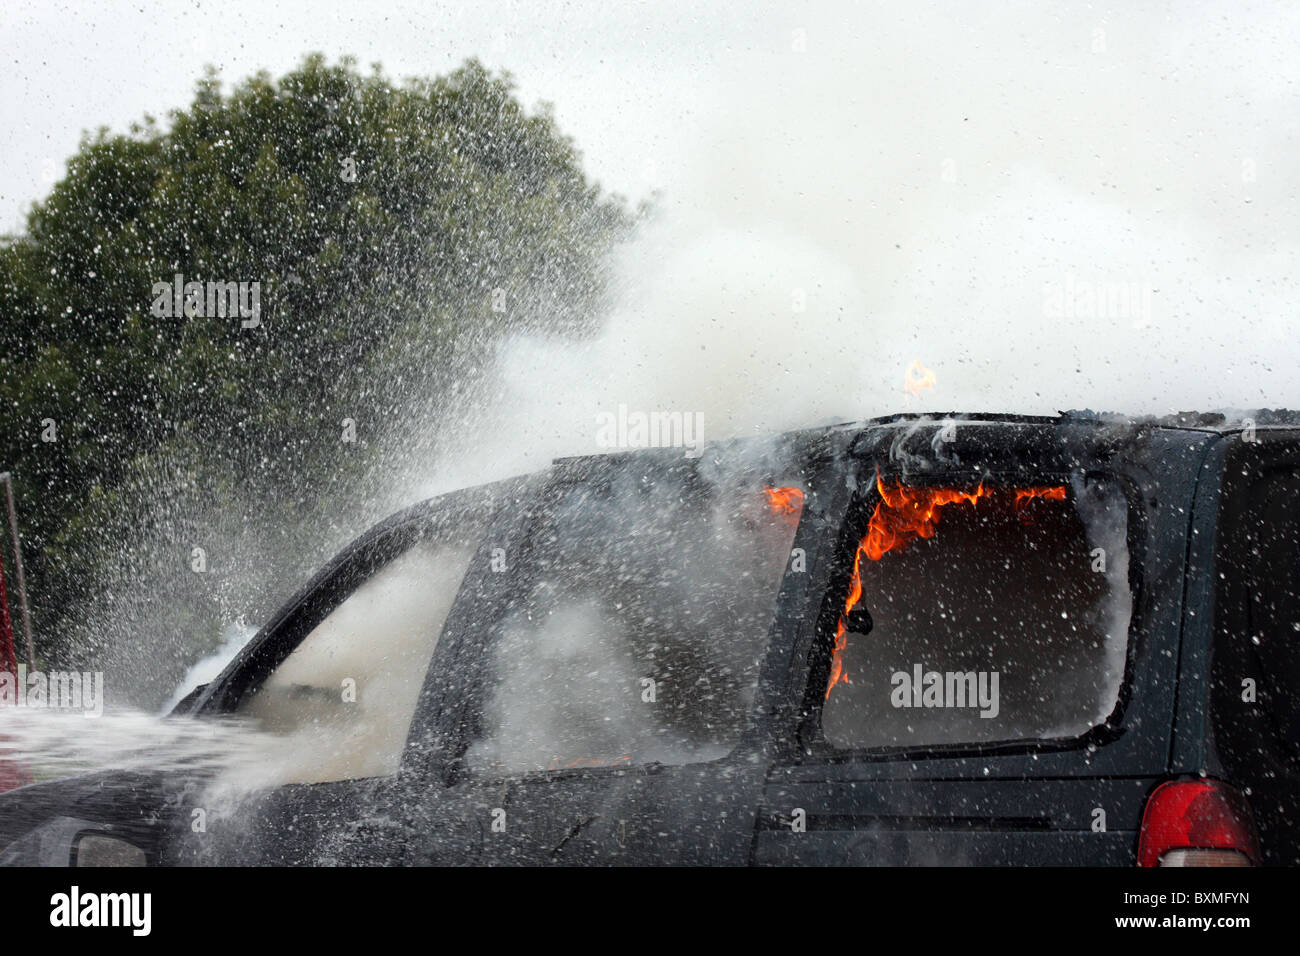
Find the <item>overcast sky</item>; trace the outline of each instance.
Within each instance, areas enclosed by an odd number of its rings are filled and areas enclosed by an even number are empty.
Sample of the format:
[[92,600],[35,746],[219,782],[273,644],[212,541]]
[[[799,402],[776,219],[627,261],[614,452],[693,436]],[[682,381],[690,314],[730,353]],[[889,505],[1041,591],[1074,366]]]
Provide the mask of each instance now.
[[681,123],[694,114],[710,73],[732,45],[788,45],[793,19],[753,6],[744,17],[699,10],[700,4],[658,0],[654,3],[580,2],[575,3],[463,2],[252,0],[147,3],[101,0],[5,0],[0,5],[0,49],[6,72],[0,103],[0,150],[6,175],[0,180],[0,231],[17,231],[29,204],[46,193],[77,146],[81,131],[104,125],[121,132],[148,112],[162,119],[168,109],[187,106],[205,63],[216,64],[226,85],[264,68],[278,77],[296,66],[305,52],[320,51],[332,61],[345,54],[354,54],[363,70],[377,60],[393,78],[445,73],[471,55],[516,75],[524,104],[553,101],[563,129],[580,143],[589,170],[602,182],[629,195],[644,195],[671,159],[661,155],[677,142]]
[[[0,15],[5,84],[0,100],[0,229],[19,229],[23,212],[58,177],[82,130],[103,124],[123,132],[132,120],[186,105],[205,62],[217,65],[227,85],[262,68],[282,76],[309,51],[381,62],[391,77],[442,74],[471,55],[516,75],[525,105],[548,99],[600,183],[636,199],[658,185],[667,195],[662,231],[649,231],[625,264],[626,293],[593,349],[521,354],[526,368],[573,366],[538,395],[584,393],[556,419],[588,431],[592,411],[618,404],[703,410],[730,431],[900,410],[904,370],[917,361],[938,375],[923,407],[1040,411],[1085,406],[1159,412],[1188,408],[1300,406],[1300,340],[1295,333],[1300,266],[1300,4],[1285,2],[750,3],[590,0],[569,3],[305,1],[4,3]],[[528,396],[509,396],[516,413]]]

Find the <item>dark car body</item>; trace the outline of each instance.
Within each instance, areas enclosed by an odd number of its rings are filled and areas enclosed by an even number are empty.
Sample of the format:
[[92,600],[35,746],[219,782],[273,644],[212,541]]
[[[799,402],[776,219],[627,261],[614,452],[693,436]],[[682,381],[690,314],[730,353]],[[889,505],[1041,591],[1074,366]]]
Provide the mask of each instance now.
[[[1240,421],[1204,414],[1141,421],[1075,411],[1053,418],[966,415],[898,417],[705,447],[700,462],[668,448],[558,461],[546,472],[436,498],[393,517],[355,542],[283,608],[216,679],[184,700],[174,719],[218,719],[236,712],[347,597],[415,541],[469,525],[470,554],[421,682],[398,763],[390,773],[262,787],[195,827],[207,781],[173,774],[98,774],[27,787],[0,797],[0,862],[67,865],[85,834],[108,834],[137,847],[148,864],[603,864],[1134,865],[1151,796],[1169,781],[1212,780],[1243,796],[1259,863],[1300,863],[1300,598],[1300,466],[1300,421],[1281,412]],[[891,480],[921,487],[1059,488],[1073,502],[1094,481],[1123,503],[1123,573],[1109,585],[1124,598],[1126,634],[1110,634],[1113,676],[1052,678],[1053,657],[1066,658],[1070,630],[1043,645],[1042,661],[1014,660],[1003,687],[1030,672],[1038,690],[1022,694],[1023,726],[1005,734],[954,718],[921,731],[874,699],[851,713],[834,697],[837,631],[863,531]],[[698,648],[651,647],[668,670],[663,699],[626,697],[630,738],[725,742],[725,752],[651,758],[652,744],[535,766],[499,747],[480,757],[477,742],[494,734],[571,734],[591,716],[559,709],[568,686],[548,659],[511,671],[494,648],[532,617],[537,593],[562,610],[553,582],[622,565],[589,556],[609,534],[601,524],[561,561],[566,527],[554,503],[599,487],[691,486],[700,470],[734,461],[766,489],[799,488],[802,503],[779,547],[784,565],[763,602],[735,599],[711,579],[690,612],[725,644],[728,619],[762,622],[753,662],[689,663]],[[957,571],[947,591],[922,577],[914,584],[927,629],[999,615],[998,604],[998,567]],[[1103,703],[1078,733],[1038,733],[1034,708],[1055,706],[1082,684]],[[1007,571],[1006,590],[1043,622],[1059,618],[1077,630],[1079,614]],[[853,675],[835,695],[864,695],[873,633],[850,634]],[[491,696],[507,684],[529,699],[522,718]],[[679,709],[640,728],[638,705]],[[919,626],[912,611],[875,607],[872,614]],[[955,505],[939,523],[935,543],[961,520]],[[917,539],[906,560],[921,562],[935,545]],[[827,729],[832,701],[841,708],[843,731]],[[952,594],[986,602],[973,618]],[[674,675],[693,674],[689,692],[673,692]],[[970,550],[978,556],[980,525],[970,525]],[[599,505],[616,523],[619,507]],[[1000,534],[1018,534],[1011,516]]]

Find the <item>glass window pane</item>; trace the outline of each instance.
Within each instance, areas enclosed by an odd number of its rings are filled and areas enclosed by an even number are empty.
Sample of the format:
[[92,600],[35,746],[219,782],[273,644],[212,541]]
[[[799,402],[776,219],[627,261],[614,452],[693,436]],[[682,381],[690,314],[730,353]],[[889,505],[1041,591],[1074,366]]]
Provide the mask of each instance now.
[[838,633],[822,717],[824,736],[836,748],[906,747],[1076,736],[1103,722],[1117,705],[1126,661],[1131,599],[1128,580],[1127,503],[1118,485],[1093,482],[1025,487],[918,487],[880,480],[856,554],[857,580],[848,582]]
[[308,783],[388,775],[397,771],[417,700],[445,620],[475,549],[473,542],[420,541],[372,575],[310,633],[256,691],[243,700],[236,713],[257,720],[261,729],[280,736],[275,746],[275,780],[263,783]]
[[484,774],[657,762],[676,764],[719,758],[732,750],[746,724],[781,582],[803,504],[803,492],[795,486],[765,487],[761,481],[704,480],[689,466],[656,473],[628,467],[609,480],[573,485],[557,492],[532,535],[525,577],[530,583],[505,620],[487,668],[489,686],[481,735],[467,752],[467,766]]

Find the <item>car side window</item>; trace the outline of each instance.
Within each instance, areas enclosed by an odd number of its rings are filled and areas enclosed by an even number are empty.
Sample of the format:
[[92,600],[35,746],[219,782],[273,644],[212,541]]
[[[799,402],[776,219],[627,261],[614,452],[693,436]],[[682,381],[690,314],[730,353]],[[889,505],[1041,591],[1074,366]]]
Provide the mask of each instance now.
[[974,745],[995,741],[1074,738],[1105,722],[1118,705],[1125,672],[1132,607],[1127,540],[1128,503],[1118,482],[1075,476],[1039,485],[980,483],[931,485],[877,477],[873,494],[862,499],[849,523],[842,575],[829,596],[835,629],[829,674],[821,690],[821,732],[824,743],[837,750]]
[[661,469],[637,463],[607,477],[552,489],[524,556],[523,584],[487,653],[482,707],[464,762],[478,776],[494,776],[579,768],[702,762],[728,755],[747,725],[778,594],[803,505],[801,488],[754,481],[735,484],[700,475],[692,465]]
[[374,572],[312,629],[255,691],[245,695],[233,712],[266,732],[269,754],[259,786],[325,782],[391,775],[398,770],[417,700],[442,629],[473,556],[481,528],[477,524],[423,537]]

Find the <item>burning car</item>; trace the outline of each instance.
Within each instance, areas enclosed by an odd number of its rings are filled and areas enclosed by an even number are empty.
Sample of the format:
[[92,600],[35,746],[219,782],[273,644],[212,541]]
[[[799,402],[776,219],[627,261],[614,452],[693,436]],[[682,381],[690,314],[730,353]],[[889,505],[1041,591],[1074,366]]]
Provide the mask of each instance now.
[[96,774],[25,787],[0,797],[0,861],[22,864],[465,864],[1296,865],[1300,854],[1300,416],[1262,411],[1250,420],[1195,414],[1141,420],[1073,411],[1056,417],[973,415],[896,417],[704,446],[698,456],[667,448],[561,460],[542,473],[442,496],[396,515],[352,544],[264,626],[221,675],[178,705],[175,720],[245,720],[284,744],[276,759],[236,779],[177,773]]

